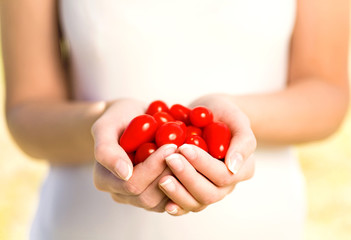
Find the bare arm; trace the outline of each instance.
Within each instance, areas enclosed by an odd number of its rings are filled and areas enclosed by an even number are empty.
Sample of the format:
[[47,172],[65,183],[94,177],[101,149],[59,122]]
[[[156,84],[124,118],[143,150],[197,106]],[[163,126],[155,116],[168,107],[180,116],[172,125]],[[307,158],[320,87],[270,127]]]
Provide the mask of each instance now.
[[2,40],[6,85],[6,114],[9,128],[15,140],[25,152],[34,157],[49,159],[52,163],[61,164],[72,164],[94,159],[93,148],[93,142],[90,132],[91,125],[105,110],[105,103],[74,103],[69,100],[65,73],[61,59],[59,45],[59,35],[57,17],[56,0],[40,0],[36,1],[24,0],[1,1],[1,20]]
[[[212,109],[216,109],[226,123],[241,119],[230,117],[233,113],[232,106],[238,105],[247,115],[259,144],[288,144],[319,139],[329,135],[340,125],[348,106],[348,85],[347,66],[349,18],[349,0],[334,1],[330,0],[298,0],[298,15],[291,44],[290,63],[287,89],[278,92],[267,94],[257,94],[241,96],[223,95],[216,94],[199,98],[193,104],[205,105]],[[253,173],[253,166],[252,159],[243,154],[243,158],[231,159],[230,152],[226,157],[225,161],[229,167],[231,162],[235,162],[235,175],[231,174],[226,168],[215,166],[216,161],[197,149],[190,146],[180,148],[181,155],[172,155],[165,161],[176,177],[170,176],[164,176],[159,183],[160,187],[171,200],[165,207],[171,215],[181,215],[191,211],[201,211],[208,205],[221,200],[227,194],[232,191],[237,183],[251,177]],[[249,134],[245,134],[235,148],[240,149],[239,153],[243,153],[254,145],[254,141],[250,141]],[[243,132],[241,128],[234,132],[234,139]],[[193,148],[192,154],[184,150]],[[236,126],[235,121],[231,126]]]
[[334,1],[328,0],[299,0],[296,23],[291,43],[291,52],[288,81],[288,86],[284,91],[268,94],[233,97],[237,103],[250,118],[254,132],[259,142],[276,143],[274,144],[295,143],[319,139],[327,136],[336,130],[342,121],[348,106],[348,72],[347,68],[349,25],[349,0]]
[[[150,160],[136,167],[132,178],[132,164],[127,155],[117,143],[117,136],[133,117],[145,111],[143,104],[134,100],[118,100],[112,103],[98,102],[94,103],[70,101],[64,68],[60,60],[58,25],[57,21],[55,0],[3,0],[1,7],[2,38],[6,79],[6,113],[9,128],[14,138],[22,149],[31,156],[48,159],[52,164],[63,165],[79,164],[97,159],[94,170],[94,177],[97,188],[103,190],[107,188],[116,201],[143,207],[155,211],[164,211],[164,207],[168,199],[157,185],[158,179],[168,172],[163,158],[175,151],[175,147],[170,146],[161,148],[152,156]],[[94,136],[94,140],[91,134],[91,128]],[[128,182],[124,181],[131,178]]]

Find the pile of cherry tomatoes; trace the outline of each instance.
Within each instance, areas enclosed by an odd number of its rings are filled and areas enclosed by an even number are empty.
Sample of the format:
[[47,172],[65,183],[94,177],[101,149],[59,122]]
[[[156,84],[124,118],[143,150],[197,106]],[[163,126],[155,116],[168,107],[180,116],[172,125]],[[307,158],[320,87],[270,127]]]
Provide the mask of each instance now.
[[191,109],[179,104],[175,104],[170,108],[162,101],[158,100],[151,103],[145,113],[134,118],[129,124],[123,133],[119,141],[120,145],[128,154],[134,165],[142,162],[161,146],[167,144],[176,144],[178,147],[184,144],[192,144],[208,152],[211,156],[220,160],[224,158],[228,149],[231,138],[231,134],[230,130],[226,124],[213,120],[213,114],[207,107],[199,106]]

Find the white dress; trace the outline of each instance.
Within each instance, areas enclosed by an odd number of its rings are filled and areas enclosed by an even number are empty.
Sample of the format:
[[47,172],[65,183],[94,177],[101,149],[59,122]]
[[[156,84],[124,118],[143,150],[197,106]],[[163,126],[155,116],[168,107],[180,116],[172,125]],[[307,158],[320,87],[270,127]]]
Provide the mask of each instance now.
[[[137,98],[147,102],[157,99],[165,100],[169,105],[176,103],[187,104],[201,95],[220,92],[235,94],[259,93],[275,91],[285,88],[286,84],[289,43],[295,19],[296,4],[294,0],[99,0],[60,0],[59,7],[62,27],[72,55],[72,66],[74,78],[74,91],[76,99],[85,101],[108,100],[125,97]],[[31,239],[39,240],[88,239],[156,240],[191,239],[268,239],[301,239],[305,215],[304,179],[296,157],[289,146],[280,147],[258,148],[256,154],[256,172],[251,180],[238,184],[235,190],[223,200],[198,213],[192,213],[179,217],[172,217],[165,213],[153,213],[135,207],[115,203],[107,193],[97,191],[93,184],[91,165],[75,167],[52,167],[42,187],[39,206],[31,231]]]

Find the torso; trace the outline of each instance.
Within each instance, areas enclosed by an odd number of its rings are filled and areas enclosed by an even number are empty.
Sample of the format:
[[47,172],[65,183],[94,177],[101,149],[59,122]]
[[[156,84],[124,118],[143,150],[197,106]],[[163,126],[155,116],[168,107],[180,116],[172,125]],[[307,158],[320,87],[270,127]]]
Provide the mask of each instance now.
[[[157,99],[165,100],[169,104],[178,103],[187,104],[201,95],[216,92],[243,94],[275,91],[285,88],[290,40],[295,18],[295,0],[289,0],[189,0],[151,0],[147,1],[137,0],[60,0],[60,13],[63,30],[71,51],[75,99],[81,100],[107,100],[125,97],[137,98],[147,102]],[[164,214],[148,212],[142,209],[114,203],[108,194],[95,190],[92,180],[92,166],[70,167],[52,167],[42,190],[40,206],[32,230],[33,239],[187,239],[297,239],[301,237],[304,214],[304,185],[297,159],[289,147],[259,148],[255,155],[257,162],[256,173],[252,180],[238,184],[232,194],[201,212],[175,218]]]
[[285,88],[290,37],[294,23],[295,5],[294,0],[270,0],[266,1],[252,0],[243,1],[235,0],[182,0],[178,1],[162,0],[141,1],[119,0],[115,1],[101,0],[79,0],[75,1],[61,0],[62,24],[68,43],[71,47],[76,97],[80,99],[113,99],[121,97],[134,97],[147,101],[159,98],[171,104],[177,102],[187,103],[200,95],[209,92],[249,93],[272,91]]

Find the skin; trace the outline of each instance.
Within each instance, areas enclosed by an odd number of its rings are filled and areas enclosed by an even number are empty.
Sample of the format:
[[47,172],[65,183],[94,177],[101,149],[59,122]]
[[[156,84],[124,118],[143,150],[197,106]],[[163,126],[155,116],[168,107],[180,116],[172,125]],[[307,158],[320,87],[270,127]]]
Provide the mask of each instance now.
[[132,205],[159,212],[166,211],[175,216],[182,215],[190,211],[201,211],[211,204],[220,200],[233,190],[236,184],[250,178],[254,171],[254,163],[250,156],[256,148],[256,139],[259,144],[292,144],[321,139],[331,134],[338,128],[344,117],[348,104],[348,87],[347,64],[349,23],[349,1],[339,0],[337,5],[333,0],[298,0],[296,22],[291,42],[288,81],[286,89],[278,92],[240,96],[217,94],[202,96],[194,100],[192,106],[201,104],[210,108],[216,116],[230,126],[233,136],[224,164],[217,161],[197,147],[185,145],[177,149],[170,145],[159,149],[143,163],[132,169],[132,165],[126,154],[119,146],[116,140],[131,119],[145,111],[146,104],[133,99],[117,99],[112,102],[79,102],[70,98],[70,83],[59,48],[60,35],[55,0],[1,0],[1,27],[6,86],[6,115],[10,131],[18,145],[30,156],[47,159],[52,165],[75,165],[95,162],[94,173],[94,183],[98,189],[109,193],[116,202]]

